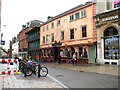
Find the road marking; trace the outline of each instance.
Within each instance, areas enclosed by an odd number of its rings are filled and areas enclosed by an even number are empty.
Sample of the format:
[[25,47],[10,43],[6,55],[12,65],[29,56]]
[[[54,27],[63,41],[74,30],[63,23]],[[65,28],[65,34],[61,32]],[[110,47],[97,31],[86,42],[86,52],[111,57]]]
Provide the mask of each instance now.
[[59,81],[48,74],[47,76],[54,80],[56,82],[60,85],[65,88],[69,88],[63,84]]

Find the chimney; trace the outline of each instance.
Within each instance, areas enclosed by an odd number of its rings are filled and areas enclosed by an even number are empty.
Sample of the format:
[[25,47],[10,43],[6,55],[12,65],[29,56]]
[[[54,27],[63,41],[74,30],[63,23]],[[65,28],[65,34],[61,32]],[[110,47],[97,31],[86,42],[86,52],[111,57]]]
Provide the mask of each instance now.
[[52,16],[48,16],[47,19],[48,20],[52,19],[53,17]]
[[25,25],[22,25],[22,31],[25,27]]

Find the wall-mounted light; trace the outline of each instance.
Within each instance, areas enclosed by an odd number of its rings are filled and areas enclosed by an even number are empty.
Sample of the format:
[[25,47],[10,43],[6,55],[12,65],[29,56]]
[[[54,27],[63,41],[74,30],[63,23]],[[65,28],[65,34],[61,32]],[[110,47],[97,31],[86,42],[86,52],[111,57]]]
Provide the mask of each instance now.
[[75,28],[75,32],[77,29],[78,28]]
[[90,43],[91,43],[91,41],[87,41]]

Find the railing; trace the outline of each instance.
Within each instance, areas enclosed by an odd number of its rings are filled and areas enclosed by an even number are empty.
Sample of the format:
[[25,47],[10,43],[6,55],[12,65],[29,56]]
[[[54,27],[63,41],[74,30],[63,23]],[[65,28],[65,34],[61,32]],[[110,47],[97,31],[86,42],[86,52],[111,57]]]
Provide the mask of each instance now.
[[[77,64],[88,64],[88,59],[86,58],[78,58],[77,60]],[[62,57],[61,59],[61,63],[69,63],[67,64],[72,63],[73,59],[71,58]],[[44,62],[54,62],[54,61],[53,57],[42,57],[41,61]]]

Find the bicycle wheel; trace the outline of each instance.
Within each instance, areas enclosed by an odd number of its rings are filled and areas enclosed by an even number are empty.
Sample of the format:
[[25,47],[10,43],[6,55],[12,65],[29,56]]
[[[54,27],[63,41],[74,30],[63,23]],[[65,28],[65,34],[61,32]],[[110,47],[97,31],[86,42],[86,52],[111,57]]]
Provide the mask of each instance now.
[[48,73],[48,71],[47,67],[41,67],[40,70],[40,75],[41,77],[45,77]]
[[26,77],[27,75],[26,76],[26,71],[27,70],[23,69],[23,76]]
[[31,76],[32,74],[32,70],[31,69],[27,67],[26,70],[26,74],[27,76]]

